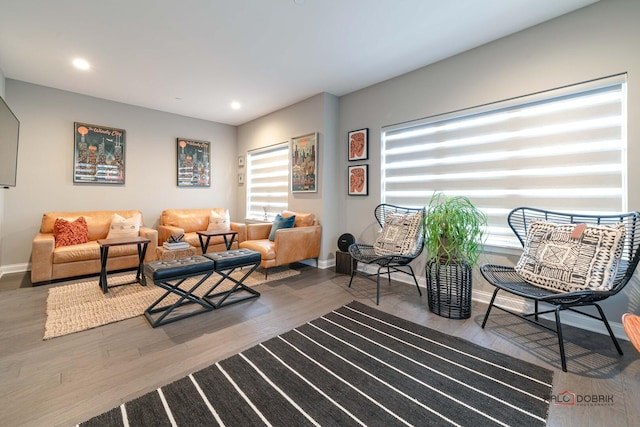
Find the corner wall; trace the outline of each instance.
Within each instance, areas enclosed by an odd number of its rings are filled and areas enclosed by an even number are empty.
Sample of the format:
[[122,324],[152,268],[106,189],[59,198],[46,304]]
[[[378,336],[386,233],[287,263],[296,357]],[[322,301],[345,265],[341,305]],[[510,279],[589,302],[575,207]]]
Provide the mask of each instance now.
[[[4,272],[2,261],[3,235],[3,228],[5,212],[5,192],[8,191],[4,189],[0,189],[0,279]],[[4,99],[6,99],[5,92],[5,78],[1,69],[0,72],[0,96]]]

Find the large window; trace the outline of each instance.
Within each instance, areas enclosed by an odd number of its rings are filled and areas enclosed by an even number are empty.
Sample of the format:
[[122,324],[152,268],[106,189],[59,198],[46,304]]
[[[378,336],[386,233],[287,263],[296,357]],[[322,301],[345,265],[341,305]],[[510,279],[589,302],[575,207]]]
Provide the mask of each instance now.
[[382,200],[387,203],[409,206],[425,206],[434,191],[442,191],[449,196],[464,195],[485,212],[489,219],[488,245],[509,246],[517,244],[506,224],[506,215],[513,207],[526,206],[552,210],[588,213],[609,213],[625,211],[627,207],[626,182],[626,75],[621,75],[418,121],[385,127],[382,133]]
[[288,209],[289,171],[289,143],[284,143],[248,152],[246,166],[247,171],[246,184],[246,219],[273,221],[276,213]]

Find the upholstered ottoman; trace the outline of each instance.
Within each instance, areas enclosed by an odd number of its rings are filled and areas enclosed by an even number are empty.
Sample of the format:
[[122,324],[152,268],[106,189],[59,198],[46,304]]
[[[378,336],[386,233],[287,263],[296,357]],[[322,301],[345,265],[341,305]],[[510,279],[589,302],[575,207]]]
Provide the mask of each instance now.
[[[260,265],[261,259],[261,254],[256,251],[248,249],[237,249],[205,254],[205,257],[213,261],[214,265],[214,271],[222,276],[220,279],[203,298],[207,302],[216,308],[259,297],[261,293],[243,284],[244,280]],[[230,276],[235,270],[243,267],[249,267],[243,276],[238,280]],[[230,281],[235,284],[230,289],[216,292],[220,285],[226,281]],[[239,296],[235,294],[245,291],[249,295]]]
[[[147,280],[151,279],[157,286],[167,290],[163,295],[144,311],[144,315],[154,328],[178,320],[213,310],[214,306],[204,299],[194,294],[197,288],[203,284],[214,272],[215,262],[203,256],[193,256],[175,260],[155,261],[145,264],[144,271]],[[174,310],[189,304],[197,304],[196,310],[181,310],[182,313],[168,317]],[[175,302],[169,305],[160,306],[158,305],[166,299],[171,295],[179,297]],[[183,286],[184,282],[191,277],[200,277],[195,283]]]

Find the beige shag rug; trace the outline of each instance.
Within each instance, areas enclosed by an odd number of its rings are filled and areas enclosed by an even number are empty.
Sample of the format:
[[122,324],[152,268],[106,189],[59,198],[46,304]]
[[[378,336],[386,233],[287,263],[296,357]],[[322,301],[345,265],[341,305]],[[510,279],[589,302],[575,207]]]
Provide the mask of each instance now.
[[[46,311],[47,317],[45,325],[44,340],[101,326],[107,324],[142,315],[146,309],[167,291],[156,286],[149,280],[147,286],[143,286],[138,283],[118,286],[120,284],[133,281],[135,274],[109,276],[108,280],[110,288],[108,294],[103,294],[98,284],[98,278],[88,281],[54,287],[49,290]],[[252,287],[265,283],[297,275],[299,271],[286,268],[274,268],[269,270],[267,280],[263,270],[254,271],[243,283]],[[205,292],[221,277],[215,273],[197,289]],[[180,287],[188,290],[190,285],[195,284],[199,277],[187,279]],[[231,288],[233,283],[227,280],[215,290],[220,291]],[[244,271],[236,271],[230,275],[237,279],[245,275]],[[162,304],[169,304],[175,301],[168,298]]]

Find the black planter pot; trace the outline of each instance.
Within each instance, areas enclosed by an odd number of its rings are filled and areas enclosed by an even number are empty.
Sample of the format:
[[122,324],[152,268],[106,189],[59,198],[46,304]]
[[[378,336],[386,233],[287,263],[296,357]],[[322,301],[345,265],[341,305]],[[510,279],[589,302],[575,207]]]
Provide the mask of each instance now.
[[429,261],[426,266],[427,292],[429,310],[434,313],[443,317],[455,319],[465,319],[470,317],[471,313],[472,270],[470,265],[466,263],[451,263],[447,265],[438,261]]

